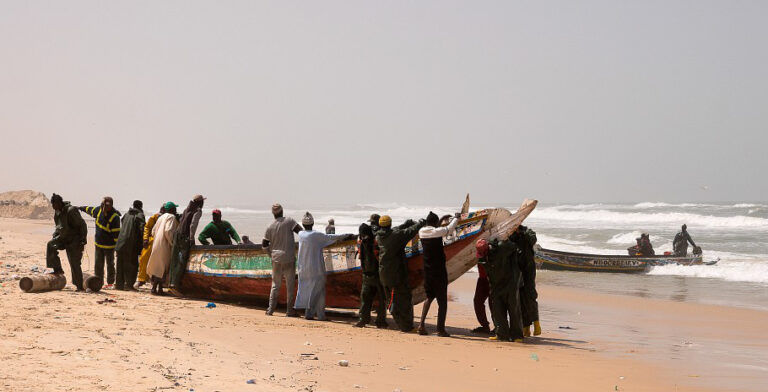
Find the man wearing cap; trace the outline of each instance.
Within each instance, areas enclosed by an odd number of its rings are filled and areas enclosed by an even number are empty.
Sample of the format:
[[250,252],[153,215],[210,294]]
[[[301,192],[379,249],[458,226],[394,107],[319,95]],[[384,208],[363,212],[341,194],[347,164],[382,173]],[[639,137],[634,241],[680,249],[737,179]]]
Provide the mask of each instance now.
[[176,204],[172,202],[167,202],[164,206],[165,212],[157,220],[152,232],[153,244],[147,268],[147,273],[152,284],[152,294],[163,295],[163,285],[167,277],[172,256],[172,246],[178,225],[178,221],[176,217]]
[[379,220],[380,229],[376,233],[376,240],[380,248],[379,268],[381,281],[389,298],[390,306],[390,311],[398,326],[402,332],[409,332],[413,330],[413,314],[412,295],[408,283],[408,269],[405,254],[405,247],[425,224],[423,219],[417,223],[410,219],[393,230],[390,216],[384,215]]
[[375,239],[375,234],[371,227],[367,223],[362,223],[359,227],[359,236],[357,244],[357,251],[361,262],[362,278],[361,296],[360,294],[361,305],[359,311],[359,320],[354,326],[360,328],[364,327],[371,321],[371,311],[375,300],[377,303],[377,317],[375,323],[378,328],[383,329],[387,328],[386,315],[386,296],[379,277],[379,249]]
[[145,217],[143,211],[143,203],[139,200],[134,200],[132,208],[122,217],[121,228],[115,249],[117,256],[115,288],[118,290],[135,290],[133,286],[136,281],[138,272],[139,258],[143,243],[143,234],[145,222]]
[[302,220],[303,231],[299,232],[299,244],[297,264],[298,270],[298,289],[294,309],[305,309],[305,318],[309,320],[316,318],[322,321],[326,320],[324,309],[326,293],[326,275],[325,262],[322,249],[344,238],[354,238],[354,235],[346,235],[326,234],[313,230],[314,220],[311,213],[307,212]]
[[205,226],[198,237],[201,244],[205,245],[209,245],[208,238],[212,241],[214,245],[232,245],[232,238],[238,244],[242,242],[238,234],[234,228],[228,221],[222,220],[222,212],[218,209],[214,209],[212,212],[212,222]]
[[[437,299],[438,307],[437,332],[440,337],[450,337],[445,328],[445,324],[447,312],[447,292],[448,280],[443,240],[444,237],[454,232],[458,222],[458,213],[447,226],[440,227],[441,220],[431,210],[426,219],[426,226],[419,230],[419,236],[423,251],[424,279],[424,286],[427,297],[423,307],[418,333],[422,335],[427,335],[425,320],[433,300]],[[445,221],[450,215],[443,217]]]
[[160,207],[159,212],[148,218],[144,227],[142,244],[143,248],[139,259],[138,278],[138,283],[137,287],[141,287],[148,281],[147,266],[151,253],[154,238],[152,234],[154,226],[161,215],[165,213],[165,205]]
[[270,293],[269,306],[266,313],[271,316],[276,308],[283,278],[286,282],[286,317],[298,317],[294,307],[294,286],[296,275],[296,258],[294,234],[300,232],[301,228],[293,218],[283,216],[283,207],[277,203],[272,206],[272,212],[275,220],[266,230],[262,245],[270,254],[272,262],[272,285]]
[[371,229],[373,230],[374,234],[380,229],[379,224],[380,215],[375,213],[370,216],[370,217],[368,221],[370,224]]
[[56,227],[52,239],[47,243],[46,258],[46,262],[47,268],[51,268],[54,274],[64,274],[58,254],[59,250],[65,250],[71,270],[71,276],[72,282],[76,287],[77,291],[84,291],[83,286],[83,278],[81,266],[81,260],[85,244],[87,243],[87,226],[84,220],[83,220],[77,207],[72,206],[69,202],[65,202],[60,195],[54,193],[51,198],[51,203],[54,210],[54,220]]
[[199,194],[194,196],[185,209],[181,216],[173,245],[171,264],[169,274],[169,287],[173,288],[179,285],[186,269],[190,247],[195,244],[195,235],[202,213],[205,198]]
[[111,288],[115,281],[115,266],[114,259],[116,243],[120,232],[120,213],[113,208],[113,198],[106,196],[99,207],[89,207],[83,206],[79,207],[80,211],[86,212],[95,219],[95,247],[94,274],[100,277],[104,278],[104,266],[106,260],[107,268],[106,287]]
[[335,221],[332,217],[328,220],[328,224],[325,228],[325,233],[328,234],[335,234]]

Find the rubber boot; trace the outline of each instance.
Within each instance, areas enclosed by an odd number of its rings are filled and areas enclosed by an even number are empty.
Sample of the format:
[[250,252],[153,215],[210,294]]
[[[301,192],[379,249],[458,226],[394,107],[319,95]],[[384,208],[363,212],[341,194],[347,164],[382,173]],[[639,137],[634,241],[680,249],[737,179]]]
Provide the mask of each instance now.
[[534,336],[538,336],[541,335],[541,328],[540,323],[537,319],[535,322],[534,320],[534,330],[533,334]]
[[530,337],[531,335],[531,333],[530,326],[525,326],[523,330],[523,336],[526,337]]

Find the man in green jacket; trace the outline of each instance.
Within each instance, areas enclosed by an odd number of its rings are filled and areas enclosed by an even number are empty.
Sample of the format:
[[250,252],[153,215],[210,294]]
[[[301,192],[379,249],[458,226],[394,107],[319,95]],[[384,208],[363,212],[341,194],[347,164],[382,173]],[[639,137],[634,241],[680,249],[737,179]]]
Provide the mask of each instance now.
[[212,212],[212,222],[207,225],[198,236],[198,239],[202,245],[209,245],[208,238],[212,241],[214,245],[231,245],[232,243],[231,239],[234,239],[238,245],[242,242],[238,234],[232,225],[227,221],[222,220],[222,212],[218,209],[214,209]]
[[519,267],[519,251],[517,245],[509,239],[502,240],[494,239],[489,243],[484,238],[477,242],[477,255],[479,259],[479,264],[483,265],[488,276],[491,288],[491,313],[496,329],[496,336],[489,338],[494,340],[522,342],[523,336],[523,330],[519,291],[521,280],[521,273]]
[[537,239],[535,231],[522,225],[509,237],[517,246],[520,251],[519,266],[522,276],[522,286],[520,289],[520,296],[521,310],[524,328],[523,331],[525,337],[531,336],[530,328],[533,323],[534,328],[533,335],[537,336],[541,334],[541,328],[539,320],[538,304],[537,299],[538,296],[535,283],[536,277],[535,252],[534,249]]
[[53,274],[64,274],[58,252],[65,249],[71,269],[72,282],[76,287],[77,291],[84,291],[83,284],[83,278],[81,266],[81,261],[84,247],[87,242],[87,226],[76,206],[72,206],[69,202],[65,202],[60,195],[54,193],[51,198],[51,202],[52,206],[55,211],[54,220],[56,226],[52,239],[47,243],[46,260],[47,267],[53,269]]
[[373,229],[364,223],[359,226],[359,237],[357,245],[357,249],[361,262],[362,277],[361,298],[361,306],[359,310],[359,321],[354,326],[360,328],[364,327],[371,321],[371,312],[374,301],[377,301],[377,311],[376,324],[377,328],[383,329],[387,328],[386,315],[386,296],[379,277],[379,264],[378,260],[379,252],[378,246],[375,240],[375,235]]
[[139,256],[143,247],[143,236],[145,221],[145,217],[143,211],[143,203],[139,200],[135,200],[132,207],[122,218],[121,229],[115,248],[117,257],[115,289],[120,290],[136,290],[133,286],[137,279],[139,263]]
[[405,252],[405,247],[425,224],[423,218],[419,223],[409,220],[393,230],[391,226],[391,218],[386,215],[379,219],[380,228],[376,233],[376,240],[378,244],[380,253],[379,258],[379,273],[380,279],[391,304],[390,311],[399,329],[403,332],[410,332],[414,330],[412,297],[411,290],[408,284],[408,269]]
[[95,249],[94,272],[96,276],[104,277],[104,265],[106,260],[107,268],[106,288],[111,288],[115,281],[115,275],[114,252],[119,234],[120,230],[120,213],[113,208],[113,199],[108,196],[103,198],[101,205],[97,207],[87,207],[83,206],[79,207],[80,210],[87,213],[95,219]]

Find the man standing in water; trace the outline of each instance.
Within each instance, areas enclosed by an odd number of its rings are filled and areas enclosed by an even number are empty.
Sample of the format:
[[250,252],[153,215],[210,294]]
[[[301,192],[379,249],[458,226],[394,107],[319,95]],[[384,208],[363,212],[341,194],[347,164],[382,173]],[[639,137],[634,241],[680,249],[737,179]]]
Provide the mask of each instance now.
[[413,315],[412,294],[408,284],[408,268],[405,253],[405,247],[410,240],[414,238],[420,228],[426,224],[423,218],[419,223],[409,220],[393,230],[391,218],[386,215],[379,219],[380,228],[376,233],[376,240],[379,246],[380,252],[379,267],[381,280],[391,303],[390,311],[401,332],[410,332],[414,329],[413,324]]
[[77,207],[72,206],[69,202],[64,202],[61,196],[54,193],[51,198],[51,203],[54,210],[54,220],[56,227],[52,239],[47,243],[46,260],[47,268],[51,268],[54,274],[64,274],[58,254],[59,250],[65,250],[71,268],[72,282],[76,287],[77,291],[84,291],[83,284],[83,278],[81,266],[81,260],[85,244],[87,243],[87,226],[84,220],[83,220]]
[[262,245],[270,254],[272,261],[272,285],[270,293],[269,305],[266,314],[271,316],[276,308],[282,282],[285,278],[287,292],[286,311],[286,317],[298,317],[294,307],[294,287],[296,275],[296,258],[294,234],[300,232],[301,228],[295,220],[289,217],[283,217],[283,207],[277,203],[272,206],[272,211],[275,221],[266,229]]
[[674,256],[679,257],[683,257],[687,256],[688,245],[689,241],[695,250],[696,245],[692,239],[687,231],[687,225],[683,224],[680,232],[678,232],[674,238],[673,243],[673,252]]
[[[446,265],[446,258],[444,250],[443,238],[454,231],[458,222],[458,217],[454,217],[446,227],[440,227],[440,220],[437,215],[430,211],[426,220],[426,226],[418,231],[423,250],[424,278],[424,286],[426,294],[426,300],[423,307],[418,333],[422,335],[428,335],[425,325],[425,320],[430,308],[431,303],[436,299],[438,304],[437,335],[443,337],[450,337],[449,333],[445,329],[445,324],[447,312],[447,293],[448,279]],[[451,217],[449,215],[443,218]]]

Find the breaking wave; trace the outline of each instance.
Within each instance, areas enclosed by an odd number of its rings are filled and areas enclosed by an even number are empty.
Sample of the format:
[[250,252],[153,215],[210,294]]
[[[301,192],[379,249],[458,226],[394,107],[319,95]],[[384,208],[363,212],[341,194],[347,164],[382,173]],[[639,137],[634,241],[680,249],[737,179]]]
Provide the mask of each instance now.
[[728,216],[724,217],[689,213],[669,212],[652,213],[622,212],[605,210],[579,211],[564,210],[557,207],[536,209],[531,215],[530,220],[539,220],[556,221],[560,224],[568,224],[569,226],[582,227],[586,224],[593,224],[614,226],[635,226],[641,225],[652,226],[661,225],[665,226],[687,224],[691,227],[695,226],[700,228],[757,229],[768,230],[768,219],[756,217],[742,216]]
[[671,265],[654,267],[649,273],[651,275],[671,275],[704,278],[720,279],[725,281],[746,282],[768,284],[768,264],[759,262],[742,261],[736,262],[723,261],[713,266],[689,266]]

